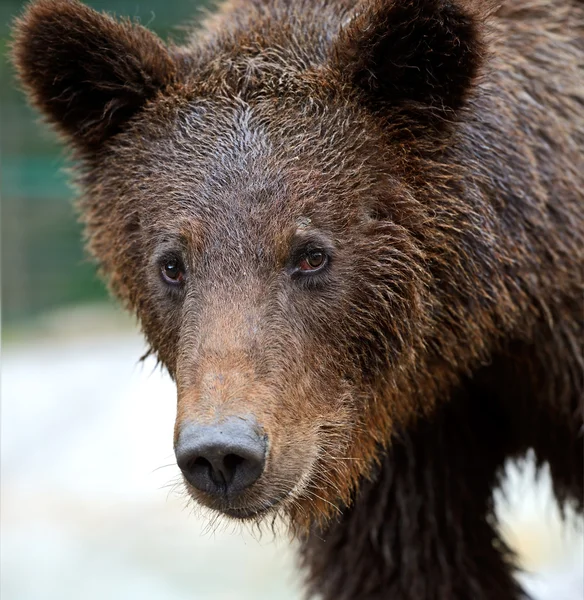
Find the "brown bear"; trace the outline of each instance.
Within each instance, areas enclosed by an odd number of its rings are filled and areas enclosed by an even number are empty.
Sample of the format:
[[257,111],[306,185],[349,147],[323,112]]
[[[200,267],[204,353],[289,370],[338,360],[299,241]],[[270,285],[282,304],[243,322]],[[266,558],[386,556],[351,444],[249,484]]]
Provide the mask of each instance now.
[[167,45],[142,26],[95,12],[76,0],[36,0],[15,24],[13,55],[22,82],[33,103],[60,132],[77,157],[77,186],[90,249],[115,294],[138,316],[150,346],[176,381],[179,396],[174,445],[187,490],[197,501],[232,518],[260,522],[282,516],[301,540],[309,592],[327,600],[501,600],[521,598],[512,555],[497,533],[492,497],[506,461],[533,451],[539,465],[548,464],[558,502],[583,511],[583,385],[584,4],[576,0],[510,0],[504,5],[464,0],[229,0],[182,46]]

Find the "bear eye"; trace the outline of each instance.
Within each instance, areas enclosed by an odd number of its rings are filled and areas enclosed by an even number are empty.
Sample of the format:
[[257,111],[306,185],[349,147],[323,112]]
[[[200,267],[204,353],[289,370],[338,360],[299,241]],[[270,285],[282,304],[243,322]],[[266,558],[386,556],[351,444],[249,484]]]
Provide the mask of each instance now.
[[321,270],[326,264],[328,259],[327,254],[322,250],[312,250],[305,255],[300,261],[298,265],[298,269],[303,272],[313,272]]
[[184,279],[184,267],[179,259],[174,257],[166,259],[162,262],[161,271],[164,280],[171,285],[181,284]]

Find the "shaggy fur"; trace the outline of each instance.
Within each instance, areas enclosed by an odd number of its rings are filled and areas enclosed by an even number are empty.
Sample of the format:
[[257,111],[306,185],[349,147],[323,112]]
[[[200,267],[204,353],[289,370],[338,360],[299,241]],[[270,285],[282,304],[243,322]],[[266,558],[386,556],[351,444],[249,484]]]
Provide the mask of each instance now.
[[[575,0],[510,0],[502,7],[466,0],[234,0],[224,3],[184,47],[168,47],[141,26],[95,13],[75,0],[36,0],[15,24],[13,54],[21,79],[32,101],[63,135],[79,160],[80,207],[92,252],[116,295],[139,316],[147,339],[178,385],[177,425],[251,414],[261,425],[270,443],[264,474],[239,496],[219,498],[188,488],[198,501],[219,511],[257,520],[280,513],[302,539],[309,590],[327,600],[518,599],[512,558],[496,531],[492,500],[505,461],[533,449],[539,464],[549,463],[558,502],[583,509],[583,397],[582,320],[584,225],[584,5]],[[296,266],[314,249],[326,253],[329,262],[317,274],[301,274]],[[160,273],[169,260],[181,265],[182,283],[169,286]]]

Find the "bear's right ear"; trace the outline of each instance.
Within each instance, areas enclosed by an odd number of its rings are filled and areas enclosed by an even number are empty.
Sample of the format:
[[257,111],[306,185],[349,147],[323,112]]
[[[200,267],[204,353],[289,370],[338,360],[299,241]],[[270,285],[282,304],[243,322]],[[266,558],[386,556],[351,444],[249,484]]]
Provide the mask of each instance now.
[[127,21],[119,22],[104,14],[99,13],[74,0],[38,0],[28,6],[23,15],[15,23],[12,54],[20,78],[33,103],[81,153],[91,153],[100,148],[107,139],[121,131],[128,120],[135,114],[166,85],[173,81],[176,67],[163,43],[157,36],[141,26]]
[[483,35],[484,21],[497,5],[496,0],[364,0],[357,7],[353,16],[342,28],[333,50],[332,63],[342,80],[359,92],[364,102],[375,111],[400,111],[414,118],[408,121],[414,126],[417,120],[420,124],[447,122],[454,113],[464,105],[483,61],[485,50]]

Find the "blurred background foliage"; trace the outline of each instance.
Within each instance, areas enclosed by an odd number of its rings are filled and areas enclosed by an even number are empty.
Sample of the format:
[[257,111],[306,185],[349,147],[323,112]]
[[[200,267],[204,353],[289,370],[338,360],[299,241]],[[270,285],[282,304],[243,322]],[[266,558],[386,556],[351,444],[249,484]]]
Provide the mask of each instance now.
[[[56,137],[28,105],[16,81],[13,68],[7,57],[12,22],[27,3],[23,0],[0,0],[0,144],[1,250],[3,323],[12,326],[17,326],[46,311],[90,301],[94,302],[108,298],[105,288],[95,274],[95,267],[83,252],[82,233],[72,206],[73,190],[69,187],[65,170],[68,166],[66,155]],[[185,24],[199,18],[204,0],[90,0],[85,3],[100,10],[137,19],[165,39],[181,40]]]

